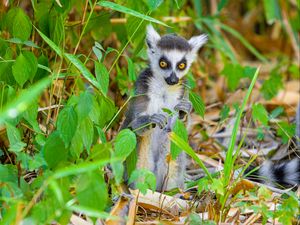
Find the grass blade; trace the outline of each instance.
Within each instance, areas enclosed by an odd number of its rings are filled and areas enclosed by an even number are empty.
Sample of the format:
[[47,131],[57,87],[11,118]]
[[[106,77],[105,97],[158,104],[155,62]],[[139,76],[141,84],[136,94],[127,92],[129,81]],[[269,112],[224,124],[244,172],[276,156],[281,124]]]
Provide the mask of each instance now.
[[224,186],[227,186],[229,182],[230,178],[230,174],[232,170],[234,162],[233,152],[234,150],[235,144],[239,126],[243,111],[249,98],[259,73],[259,68],[258,68],[255,73],[252,80],[245,97],[243,101],[242,105],[239,110],[237,115],[233,129],[232,134],[226,155],[226,157],[224,165],[224,177],[225,181]]
[[51,83],[51,79],[47,78],[46,78],[42,80],[33,85],[28,89],[22,91],[18,96],[18,97],[14,99],[11,103],[6,106],[3,111],[0,111],[0,124],[3,124],[7,119],[11,119],[16,117],[20,114],[27,110],[31,104],[33,102],[36,100],[37,96],[39,96],[45,88],[47,88],[50,83]]
[[100,84],[96,81],[96,79],[85,66],[76,56],[71,54],[65,53],[64,55],[82,74],[92,85],[98,88],[98,90],[101,90]]
[[248,50],[260,60],[265,63],[269,61],[268,60],[252,46],[240,33],[228,26],[224,24],[220,23],[217,24],[224,30],[228,32],[238,39]]
[[149,16],[143,14],[136,11],[123,6],[117,4],[112,2],[106,1],[102,1],[97,4],[103,7],[106,7],[114,10],[117,11],[130,15],[140,18],[147,21],[163,25],[168,27],[168,25],[160,21]]
[[195,160],[198,164],[204,171],[210,180],[212,180],[212,177],[205,165],[203,163],[197,156],[194,151],[183,139],[178,136],[173,132],[172,131],[169,135],[169,139],[180,148],[184,151]]
[[57,54],[61,57],[62,57],[62,52],[60,48],[51,40],[44,34],[39,30],[40,29],[35,28],[39,34],[43,39],[56,53]]

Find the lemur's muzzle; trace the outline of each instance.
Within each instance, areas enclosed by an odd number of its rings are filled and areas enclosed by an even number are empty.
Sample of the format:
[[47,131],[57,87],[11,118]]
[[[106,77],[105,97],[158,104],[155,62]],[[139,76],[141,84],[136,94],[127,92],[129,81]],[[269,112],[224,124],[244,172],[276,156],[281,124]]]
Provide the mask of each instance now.
[[168,85],[174,85],[178,83],[179,81],[179,79],[176,75],[176,73],[172,72],[170,76],[166,78],[165,77],[165,81],[166,81]]

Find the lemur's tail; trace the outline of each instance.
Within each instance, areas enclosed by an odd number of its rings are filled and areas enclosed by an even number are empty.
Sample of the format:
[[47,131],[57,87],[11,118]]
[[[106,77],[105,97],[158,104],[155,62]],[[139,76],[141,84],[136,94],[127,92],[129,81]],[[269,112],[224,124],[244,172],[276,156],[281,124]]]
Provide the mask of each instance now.
[[[285,186],[294,185],[300,185],[300,161],[299,154],[295,155],[299,156],[291,160],[278,163],[268,160],[261,165],[259,169],[253,172],[249,176],[249,178],[256,181],[272,185],[272,186],[277,185]],[[300,151],[300,102],[299,102],[296,113],[296,136],[294,141],[296,144],[296,151]],[[246,173],[254,168],[247,168]]]
[[271,185],[271,186],[275,186],[279,185],[285,187],[292,185],[300,185],[300,159],[298,158],[294,158],[293,160],[276,163],[269,160],[268,160],[262,164],[260,168],[256,171],[252,173],[249,176],[250,179],[261,183],[265,183]]

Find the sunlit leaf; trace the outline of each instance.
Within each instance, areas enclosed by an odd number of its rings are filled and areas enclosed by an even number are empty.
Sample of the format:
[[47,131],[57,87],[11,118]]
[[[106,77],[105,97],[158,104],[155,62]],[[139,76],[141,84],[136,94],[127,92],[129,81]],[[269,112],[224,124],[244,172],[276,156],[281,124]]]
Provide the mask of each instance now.
[[95,78],[86,67],[76,56],[71,54],[65,53],[66,58],[70,60],[70,61],[81,73],[91,84],[100,90],[101,88],[99,84],[96,80]]
[[164,26],[168,26],[168,25],[158,20],[151,17],[138,12],[134,10],[128,8],[124,6],[119,5],[113,2],[105,1],[101,1],[97,4],[104,7],[110,8],[116,11],[123,12],[123,13],[131,15],[151,22],[160,24]]
[[62,52],[60,48],[50,39],[38,29],[36,28],[35,28],[39,34],[43,39],[56,53],[58,55],[61,57],[62,57]]
[[99,62],[95,62],[95,71],[97,80],[100,85],[100,90],[105,97],[107,94],[109,83],[109,74],[106,68],[103,64]]
[[54,168],[61,162],[67,161],[66,160],[68,156],[68,150],[65,146],[65,145],[58,132],[53,132],[48,138],[43,149],[45,161],[46,161],[49,167],[53,169]]
[[36,100],[37,96],[50,84],[50,79],[46,78],[42,80],[31,86],[30,88],[23,91],[1,111],[0,112],[0,124],[1,124],[6,120],[11,118],[15,118],[20,114],[27,110],[31,103]]
[[65,143],[66,146],[70,146],[69,145],[76,131],[78,121],[76,112],[72,106],[68,106],[60,111],[57,121],[57,129],[59,132],[60,137],[62,138]]
[[201,97],[197,94],[193,92],[190,92],[189,94],[189,98],[191,102],[196,113],[202,117],[203,118],[204,118],[205,110],[205,105]]
[[260,121],[263,125],[267,126],[268,122],[268,113],[262,104],[258,103],[260,104],[257,104],[253,105],[252,110],[252,115],[254,120],[256,120]]

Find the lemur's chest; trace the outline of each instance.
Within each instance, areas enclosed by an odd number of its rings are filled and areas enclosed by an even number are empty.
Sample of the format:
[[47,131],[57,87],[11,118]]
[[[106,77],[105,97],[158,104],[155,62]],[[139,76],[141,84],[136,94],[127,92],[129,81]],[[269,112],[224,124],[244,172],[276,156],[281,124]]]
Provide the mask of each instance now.
[[161,82],[160,83],[154,80],[151,80],[149,86],[148,96],[149,98],[149,102],[147,111],[151,114],[155,113],[159,113],[162,112],[163,107],[173,111],[175,106],[179,103],[181,98],[182,98],[182,87],[178,85],[176,86],[170,86],[165,84]]

